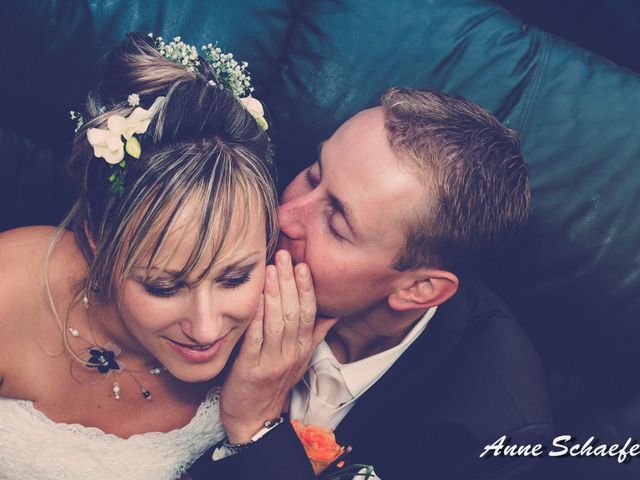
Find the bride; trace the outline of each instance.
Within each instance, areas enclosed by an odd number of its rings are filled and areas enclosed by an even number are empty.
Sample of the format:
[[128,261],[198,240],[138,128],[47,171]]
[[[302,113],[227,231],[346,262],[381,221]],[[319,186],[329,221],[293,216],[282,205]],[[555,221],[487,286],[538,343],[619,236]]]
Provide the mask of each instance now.
[[[219,418],[220,385],[235,359],[233,370],[252,369],[240,387],[251,393],[267,382],[272,386],[261,415],[278,416],[289,387],[299,379],[313,346],[309,326],[316,311],[310,274],[305,264],[293,267],[287,252],[278,252],[276,265],[267,265],[277,243],[276,196],[270,172],[270,146],[259,102],[251,97],[245,66],[211,45],[199,52],[177,38],[167,44],[160,37],[132,34],[106,58],[102,80],[88,99],[85,113],[71,113],[78,123],[68,167],[82,189],[75,205],[60,227],[28,227],[0,233],[0,477],[21,479],[102,478],[167,479],[179,477],[210,445],[226,437]],[[295,324],[284,327],[283,311],[296,312]],[[247,377],[256,384],[248,389]],[[271,348],[280,341],[284,348]],[[270,348],[259,348],[264,340]]]

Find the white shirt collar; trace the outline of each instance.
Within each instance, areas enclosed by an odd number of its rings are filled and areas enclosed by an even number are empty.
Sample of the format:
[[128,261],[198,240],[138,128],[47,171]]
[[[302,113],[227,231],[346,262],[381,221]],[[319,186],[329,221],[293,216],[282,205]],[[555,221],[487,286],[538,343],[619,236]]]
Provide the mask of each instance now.
[[311,365],[325,358],[329,358],[339,368],[347,387],[354,398],[359,397],[383,375],[418,337],[425,329],[428,323],[435,314],[437,307],[430,307],[399,344],[389,349],[379,353],[351,363],[345,364],[338,363],[328,344],[324,341],[318,346],[311,358]]

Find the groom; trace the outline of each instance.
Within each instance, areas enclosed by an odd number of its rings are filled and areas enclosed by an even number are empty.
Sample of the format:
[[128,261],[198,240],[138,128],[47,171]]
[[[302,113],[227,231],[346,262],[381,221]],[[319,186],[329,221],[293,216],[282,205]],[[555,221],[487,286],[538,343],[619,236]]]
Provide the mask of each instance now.
[[[293,180],[283,194],[279,215],[281,231],[280,248],[288,250],[294,261],[307,263],[313,274],[319,315],[340,318],[314,353],[306,377],[292,392],[289,416],[306,424],[318,424],[334,429],[339,444],[353,447],[345,463],[372,465],[383,480],[518,478],[526,464],[522,457],[480,455],[485,447],[505,435],[513,445],[544,443],[552,429],[543,369],[528,339],[503,303],[471,275],[525,223],[530,199],[528,176],[515,133],[501,126],[492,115],[465,99],[427,91],[392,89],[385,93],[379,106],[356,114],[320,146],[317,161]],[[224,452],[222,447],[209,450],[190,471],[194,479],[236,479],[301,480],[317,478],[289,421],[271,421],[252,441]]]

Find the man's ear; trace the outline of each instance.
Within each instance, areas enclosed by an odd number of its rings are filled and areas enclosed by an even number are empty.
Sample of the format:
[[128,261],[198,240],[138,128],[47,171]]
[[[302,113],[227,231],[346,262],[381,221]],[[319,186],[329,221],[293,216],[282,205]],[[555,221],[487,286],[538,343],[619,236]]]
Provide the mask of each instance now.
[[90,230],[87,220],[84,223],[84,231],[89,243],[89,246],[95,256],[96,246],[95,241]]
[[457,291],[459,284],[459,280],[456,275],[446,270],[428,269],[419,269],[408,272],[407,285],[396,290],[388,297],[388,303],[391,309],[398,311],[402,311],[423,309],[439,305],[451,298]]

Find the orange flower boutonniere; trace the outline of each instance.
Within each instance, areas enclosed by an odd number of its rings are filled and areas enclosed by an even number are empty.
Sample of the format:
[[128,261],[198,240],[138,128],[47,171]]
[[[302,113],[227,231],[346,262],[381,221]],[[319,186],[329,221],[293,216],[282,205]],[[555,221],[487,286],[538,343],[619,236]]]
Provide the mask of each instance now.
[[297,420],[292,420],[292,424],[295,431],[304,448],[307,455],[313,467],[315,474],[318,475],[323,472],[326,468],[344,454],[346,448],[339,445],[336,441],[334,433],[330,428],[326,428],[315,425],[305,425]]

